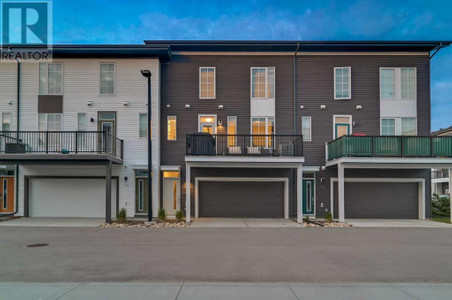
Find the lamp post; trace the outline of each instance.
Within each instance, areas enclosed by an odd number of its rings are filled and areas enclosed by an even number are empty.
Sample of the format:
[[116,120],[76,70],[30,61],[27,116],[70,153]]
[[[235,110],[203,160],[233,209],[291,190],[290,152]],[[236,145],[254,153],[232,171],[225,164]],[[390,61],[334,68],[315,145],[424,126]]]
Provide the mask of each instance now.
[[147,134],[148,145],[148,175],[147,179],[148,185],[148,221],[152,221],[153,216],[152,213],[152,183],[151,179],[152,169],[152,152],[151,129],[151,78],[152,74],[151,74],[150,70],[141,70],[142,75],[147,78],[148,87],[147,118],[147,129],[148,135]]

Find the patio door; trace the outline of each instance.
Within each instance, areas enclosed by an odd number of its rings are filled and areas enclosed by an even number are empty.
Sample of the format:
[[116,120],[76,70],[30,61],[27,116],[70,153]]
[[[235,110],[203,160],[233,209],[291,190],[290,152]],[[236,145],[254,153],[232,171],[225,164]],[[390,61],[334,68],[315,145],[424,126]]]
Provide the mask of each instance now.
[[116,137],[116,112],[99,112],[98,117],[98,130],[102,132],[99,138],[100,143],[101,151],[105,150],[107,154],[112,154],[115,148],[114,142],[116,141],[114,137]]
[[350,135],[351,133],[351,116],[334,116],[334,139],[338,138],[345,135]]
[[199,115],[199,126],[198,131],[201,132],[212,134],[216,134],[217,130],[217,116],[215,115]]
[[313,215],[315,212],[315,206],[314,179],[303,179],[303,214],[306,215]]
[[163,207],[167,215],[171,216],[175,216],[176,211],[180,210],[180,172],[176,171],[175,172],[171,171],[163,171]]
[[0,212],[3,213],[9,213],[14,212],[14,178],[12,177],[0,177]]

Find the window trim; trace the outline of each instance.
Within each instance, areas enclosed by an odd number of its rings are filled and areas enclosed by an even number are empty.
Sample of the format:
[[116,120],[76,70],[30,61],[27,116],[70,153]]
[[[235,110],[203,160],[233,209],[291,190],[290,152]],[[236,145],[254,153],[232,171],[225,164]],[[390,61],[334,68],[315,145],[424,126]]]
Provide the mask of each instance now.
[[[216,99],[216,67],[212,67],[214,66],[210,67],[199,67],[199,99],[206,100],[212,99]],[[214,96],[212,97],[202,97],[201,92],[201,87],[202,83],[201,78],[201,70],[203,69],[213,69],[214,73],[214,82],[213,80],[214,88]]]
[[[116,96],[117,92],[117,66],[116,62],[115,62],[102,61],[98,63],[98,85],[97,90],[99,98],[100,97],[107,97]],[[103,64],[113,64],[114,66],[114,74],[113,78],[114,82],[113,89],[113,93],[111,94],[102,94],[101,91],[101,65]]]
[[[379,70],[379,92],[380,100],[395,100],[399,101],[400,100],[404,101],[408,100],[409,101],[413,101],[413,100],[417,101],[417,90],[418,86],[417,77],[417,67],[410,67],[404,66],[406,67],[380,67]],[[401,70],[405,68],[413,68],[414,70],[414,98],[402,98],[401,96],[402,92],[401,81]],[[395,97],[393,98],[383,98],[382,95],[382,70],[386,70],[384,69],[394,70],[394,93]]]
[[382,131],[382,120],[385,119],[392,119],[394,120],[395,130],[395,135],[393,136],[412,136],[414,135],[402,135],[402,119],[414,119],[415,121],[415,134],[414,136],[418,136],[418,118],[416,117],[380,117],[380,135],[383,136]]
[[[39,132],[39,115],[45,115],[45,119],[46,129],[45,131],[49,131],[48,128],[48,115],[61,115],[61,130],[58,131],[64,131],[64,114],[62,113],[38,113],[37,116],[38,116],[37,121],[37,127]],[[57,130],[56,132],[58,132]]]
[[[237,145],[238,125],[237,127],[237,116],[227,116],[227,120],[226,135],[228,135],[227,140],[227,146],[230,147],[236,147]],[[234,118],[233,119],[235,123],[235,132],[234,137],[230,137],[229,128],[230,130],[230,118]],[[229,146],[229,141],[233,141],[234,145],[233,146]]]
[[[310,116],[302,116],[301,119],[301,130],[303,138],[303,142],[312,142],[312,117]],[[304,139],[303,130],[303,119],[304,119],[307,118],[309,119],[309,125],[310,123],[309,130],[309,139],[307,140]]]
[[[344,117],[349,117],[349,135],[352,135],[353,129],[353,120],[352,115],[333,115],[333,140],[336,139],[336,124],[335,119],[337,118]],[[346,124],[344,123],[337,123],[340,124]]]
[[217,134],[217,130],[218,125],[217,120],[217,114],[198,114],[198,132],[201,132],[201,117],[214,117],[215,121],[214,120],[215,128],[215,132],[212,134]]
[[[177,116],[175,115],[169,115],[167,116],[166,131],[166,140],[170,142],[178,141],[177,140]],[[168,127],[170,118],[171,118],[174,117],[175,123],[175,138],[173,139],[169,139],[169,134]]]
[[[334,85],[333,89],[334,95],[334,100],[351,100],[352,98],[351,79],[351,66],[347,66],[343,67],[334,67],[333,73],[334,79]],[[349,97],[337,97],[336,94],[336,70],[338,70],[339,69],[348,69],[348,83]]]
[[[50,63],[38,63],[37,74],[38,72],[38,83],[37,87],[38,91],[38,95],[64,95],[64,89],[65,85],[64,80],[64,63],[60,62],[54,62]],[[50,65],[61,65],[61,74],[62,72],[61,81],[61,93],[57,94],[49,94],[48,89],[48,66]],[[41,64],[45,64],[47,66],[46,71],[46,75],[47,79],[46,84],[46,93],[44,94],[41,93],[40,90],[40,78],[41,80],[40,71],[40,66]]]
[[[147,125],[148,124],[147,119],[147,112],[139,112],[138,115],[138,137],[139,139],[143,139],[147,138],[148,134],[148,132],[147,132],[149,129]],[[140,129],[141,122],[140,117],[141,119],[141,115],[145,115],[146,117],[146,136],[140,136],[140,131],[141,127]]]
[[[274,66],[269,66],[265,67],[250,67],[250,99],[253,100],[272,100],[276,99],[276,67]],[[253,69],[265,69],[265,97],[253,97],[253,88],[252,83]],[[274,71],[273,86],[274,88],[273,93],[273,97],[271,98],[268,97],[268,83],[269,85],[268,78],[268,69],[273,67]]]

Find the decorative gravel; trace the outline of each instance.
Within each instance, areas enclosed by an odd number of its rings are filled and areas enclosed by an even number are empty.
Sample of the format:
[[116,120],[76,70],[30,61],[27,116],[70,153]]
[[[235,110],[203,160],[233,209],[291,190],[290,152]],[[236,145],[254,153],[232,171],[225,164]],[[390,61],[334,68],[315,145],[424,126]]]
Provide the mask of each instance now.
[[[338,227],[347,228],[352,227],[352,225],[348,223],[334,222],[325,222],[320,224],[324,225],[323,226],[324,227]],[[313,223],[307,223],[309,224],[304,223],[304,226],[310,228],[319,227],[323,227],[320,225]]]
[[149,222],[131,223],[133,222],[127,223],[118,223],[114,222],[110,224],[108,223],[101,224],[99,227],[104,228],[183,228],[188,227],[191,225],[189,223],[183,222]]

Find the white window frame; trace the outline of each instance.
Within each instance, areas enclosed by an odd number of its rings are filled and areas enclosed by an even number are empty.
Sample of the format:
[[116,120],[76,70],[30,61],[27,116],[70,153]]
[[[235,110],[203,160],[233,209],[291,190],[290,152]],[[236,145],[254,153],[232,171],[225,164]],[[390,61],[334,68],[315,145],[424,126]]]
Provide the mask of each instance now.
[[8,131],[12,131],[12,113],[10,112],[2,112],[1,115],[1,131],[4,131],[3,127],[5,123],[4,124],[5,116],[8,115],[9,115],[9,124],[10,130]]
[[[104,62],[99,62],[98,67],[98,94],[101,98],[102,97],[116,96],[117,90],[117,67],[116,62],[108,62],[102,61]],[[114,66],[113,85],[113,93],[111,94],[102,94],[101,91],[101,65],[103,65],[104,64],[111,64]]]
[[[379,88],[380,100],[417,100],[417,67],[380,67],[379,76]],[[414,69],[414,86],[415,84],[414,91],[414,98],[410,99],[411,98],[402,98],[401,95],[402,93],[401,88],[402,90],[401,83],[401,70],[405,68],[410,68]],[[382,70],[394,70],[394,98],[383,98],[382,95]]]
[[[276,69],[273,65],[268,67],[251,67],[250,70],[250,98],[253,100],[260,100],[275,99],[276,97]],[[265,97],[253,97],[253,70],[256,69],[265,69]],[[268,87],[269,83],[268,76],[268,71],[269,67],[274,69],[273,88],[273,97],[268,97]]]
[[48,131],[48,116],[51,115],[60,115],[61,117],[61,129],[57,131],[64,131],[64,117],[63,113],[38,113],[38,118],[37,123],[38,121],[38,127],[37,127],[39,130],[39,115],[45,115],[45,130],[43,131]]
[[[199,70],[199,99],[216,99],[216,67],[200,67]],[[213,80],[214,88],[214,96],[212,97],[202,97],[201,88],[202,85],[201,74],[202,69],[213,69],[214,75],[214,82]]]
[[[37,73],[38,71],[38,95],[63,95],[64,93],[64,64],[62,63],[39,63]],[[61,93],[54,93],[50,94],[49,91],[49,76],[48,78],[49,70],[49,65],[61,65]],[[46,69],[45,67],[46,72],[45,77],[46,75],[45,91],[46,89],[45,93],[41,93],[41,88],[40,90],[41,84],[40,64],[41,65],[46,65]]]
[[[139,113],[138,116],[138,135],[139,139],[143,139],[147,138],[148,132],[149,129],[147,124],[149,123],[147,122],[146,123],[145,127],[146,129],[146,135],[144,136],[140,136],[141,126],[141,117],[142,115],[146,116],[146,118],[147,118],[147,114],[148,113]],[[146,121],[148,120],[146,119]]]
[[333,140],[336,139],[336,118],[347,117],[349,118],[349,128],[350,130],[349,135],[352,135],[353,129],[353,122],[352,115],[333,115]]
[[226,134],[229,135],[230,135],[229,131],[230,127],[230,119],[233,119],[235,123],[235,137],[227,137],[227,144],[229,148],[229,141],[230,139],[234,141],[234,146],[230,146],[232,147],[236,147],[237,145],[238,125],[237,122],[237,116],[227,116],[227,123]]
[[214,117],[215,132],[212,134],[217,134],[217,115],[215,114],[198,114],[198,132],[201,132],[201,117]]
[[[303,138],[303,142],[311,142],[312,140],[312,117],[310,116],[302,116],[301,121],[301,126]],[[305,135],[303,133],[303,120],[305,119],[309,119],[309,139],[305,139]]]
[[[77,131],[86,131],[87,127],[87,113],[83,112],[79,112],[78,114],[77,112]],[[85,129],[83,130],[80,129],[79,117],[80,115],[84,115],[85,119],[84,125]]]
[[[402,119],[415,119],[415,135],[413,136],[417,136],[418,134],[418,119],[415,117],[381,117],[380,120],[380,135],[383,136],[382,131],[382,120],[385,119],[391,119],[395,120],[395,136],[402,136]],[[406,136],[412,136],[410,135],[403,135]]]
[[[145,198],[144,200],[145,192],[145,184],[144,179],[140,178],[138,178],[138,207],[137,211],[141,212],[144,211],[144,204]],[[140,184],[141,186],[141,192],[140,189]]]
[[[167,141],[168,141],[172,142],[177,141],[177,116],[175,115],[169,115],[167,116],[166,131],[166,137]],[[169,134],[168,127],[170,119],[171,118],[173,118],[174,116],[175,124],[175,138],[173,139],[169,139]]]
[[[351,67],[334,67],[333,75],[334,77],[334,100],[349,100],[352,98],[351,81]],[[348,88],[349,96],[347,97],[337,97],[336,94],[336,70],[338,70],[339,69],[348,69]]]

